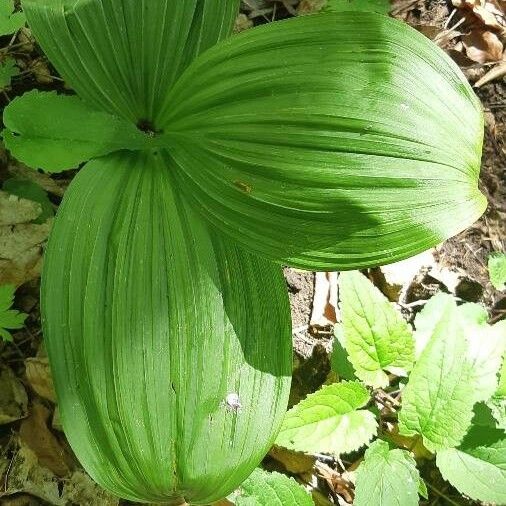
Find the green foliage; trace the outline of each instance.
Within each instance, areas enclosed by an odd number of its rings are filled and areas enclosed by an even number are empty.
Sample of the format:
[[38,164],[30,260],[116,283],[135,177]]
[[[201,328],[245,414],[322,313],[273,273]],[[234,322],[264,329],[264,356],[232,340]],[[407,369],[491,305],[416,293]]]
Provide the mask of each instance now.
[[414,342],[411,329],[400,313],[393,306],[367,278],[357,271],[342,272],[339,279],[344,336],[344,345],[357,376],[366,384],[375,388],[386,387],[388,383],[388,377],[385,371],[393,372],[398,376],[405,376],[412,367],[414,360]]
[[0,0],[0,36],[8,35],[12,34],[24,26],[26,22],[26,18],[23,12],[14,12],[15,9],[14,0]]
[[350,380],[356,380],[354,369],[349,360],[348,354],[343,345],[344,343],[344,334],[342,324],[336,324],[334,327],[334,334],[335,338],[333,343],[333,347],[330,362],[331,360],[331,368],[341,379]]
[[46,220],[54,215],[53,207],[46,192],[37,184],[32,181],[15,178],[10,178],[3,183],[3,190],[11,194],[41,204],[41,213],[33,223],[40,224],[46,222]]
[[436,463],[444,478],[462,493],[476,500],[501,504],[506,504],[506,436],[504,431],[481,427],[473,427],[460,447],[443,450],[436,455]]
[[489,272],[490,280],[493,286],[498,290],[504,290],[506,287],[506,253],[495,253],[490,255],[488,261],[488,268]]
[[58,95],[54,92],[43,92],[34,90],[14,99],[5,109],[3,118],[6,128],[3,132],[4,144],[16,158],[34,168],[42,168],[49,172],[56,172],[77,167],[82,162],[119,150],[138,150],[153,147],[153,139],[138,130],[134,124],[113,115],[91,107],[76,96],[68,96]]
[[309,395],[286,414],[276,444],[298,451],[309,453],[316,453],[323,452],[338,455],[356,450],[368,443],[377,432],[377,423],[374,416],[370,411],[362,409],[370,400],[370,395],[367,389],[358,382],[343,382],[324,386],[315,393]]
[[26,319],[27,315],[11,308],[14,301],[15,286],[10,285],[0,286],[0,337],[6,341],[12,341],[12,336],[9,330],[15,330],[23,328],[25,319]]
[[398,449],[390,450],[388,443],[377,439],[366,451],[364,460],[359,467],[357,471],[354,506],[415,506],[419,505],[418,492],[421,480],[417,469],[415,460],[408,451]]
[[260,469],[256,469],[249,478],[245,480],[236,494],[231,498],[236,506],[315,506],[311,497],[293,478],[289,478],[285,475],[275,472],[269,473]]
[[19,74],[19,70],[16,65],[16,61],[12,58],[8,58],[0,64],[0,89],[3,90],[11,85],[11,79]]
[[374,12],[382,14],[388,14],[391,8],[390,4],[390,0],[328,0],[327,4],[324,10],[328,12],[356,11],[367,12]]

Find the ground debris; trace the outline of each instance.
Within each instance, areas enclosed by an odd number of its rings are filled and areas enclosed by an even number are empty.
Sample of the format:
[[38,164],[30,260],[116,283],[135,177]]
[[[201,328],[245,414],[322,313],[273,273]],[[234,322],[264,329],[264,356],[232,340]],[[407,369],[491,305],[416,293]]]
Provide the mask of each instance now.
[[0,365],[0,425],[10,423],[26,417],[27,413],[28,398],[24,386],[9,367]]

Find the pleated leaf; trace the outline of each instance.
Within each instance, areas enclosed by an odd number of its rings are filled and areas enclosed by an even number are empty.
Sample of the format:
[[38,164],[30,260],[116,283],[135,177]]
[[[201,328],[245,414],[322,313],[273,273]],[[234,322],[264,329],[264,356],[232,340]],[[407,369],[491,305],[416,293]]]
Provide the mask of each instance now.
[[365,452],[364,460],[357,470],[354,506],[415,506],[419,505],[418,493],[420,478],[416,465],[416,461],[408,451],[398,449],[390,450],[388,445],[385,441],[377,440]]
[[146,149],[153,145],[154,139],[145,134],[130,122],[90,106],[75,96],[58,95],[54,92],[44,92],[33,90],[13,100],[4,110],[3,120],[6,127],[3,132],[4,144],[17,159],[33,168],[41,168],[49,172],[56,172],[77,167],[81,162],[122,149],[135,150]]
[[83,99],[108,111],[137,122],[151,122],[173,83],[195,56],[229,34],[238,10],[239,0],[24,0],[23,5],[31,29],[54,66]]
[[481,427],[473,427],[459,448],[448,449],[440,452],[436,455],[436,463],[443,477],[462,493],[474,500],[501,505],[506,504],[506,440],[505,431],[497,430]]
[[326,385],[316,392],[310,395],[287,412],[280,432],[275,444],[297,451],[308,453],[329,453],[337,455],[354,451],[368,443],[377,432],[377,423],[373,414],[369,411],[362,409],[370,400],[370,395],[366,387],[358,382],[343,382],[335,384]]
[[289,308],[281,268],[244,252],[209,230],[180,197],[170,178],[174,168],[156,152],[134,153],[121,152],[88,163],[74,179],[59,210],[47,249],[42,282],[42,308],[44,337],[52,369],[63,426],[71,446],[87,471],[96,481],[116,495],[135,501],[162,502],[185,500],[194,504],[207,504],[228,495],[253,471],[270,447],[286,410],[291,374],[291,341]]
[[236,506],[314,506],[314,502],[308,492],[292,478],[282,474],[275,472],[270,473],[258,468],[251,475],[231,498]]
[[158,116],[167,136],[169,148],[180,168],[178,177],[206,216],[227,234],[251,250],[287,264],[314,269],[348,269],[391,262],[415,254],[455,234],[477,219],[485,208],[485,200],[477,188],[483,130],[481,105],[460,70],[442,51],[422,35],[402,23],[375,13],[344,12],[307,16],[255,28],[228,39],[200,56],[180,78]]
[[357,271],[340,273],[339,283],[345,347],[350,361],[355,369],[357,377],[374,388],[384,388],[390,383],[385,370],[401,376],[407,376],[407,372],[411,370],[414,360],[414,341],[411,329],[403,317],[380,291],[363,275]]

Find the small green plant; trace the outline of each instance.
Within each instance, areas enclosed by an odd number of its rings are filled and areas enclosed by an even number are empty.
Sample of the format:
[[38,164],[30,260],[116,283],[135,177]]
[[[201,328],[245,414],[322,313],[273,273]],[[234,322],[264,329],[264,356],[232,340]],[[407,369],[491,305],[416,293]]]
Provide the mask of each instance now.
[[[277,435],[287,405],[291,371],[290,315],[281,264],[311,269],[351,269],[391,262],[417,253],[457,233],[479,217],[487,204],[477,188],[483,132],[482,107],[461,72],[444,53],[414,29],[380,14],[363,12],[326,13],[267,25],[230,37],[239,0],[26,0],[22,3],[31,29],[54,66],[78,95],[74,96],[33,91],[12,101],[4,112],[4,142],[13,155],[30,166],[56,172],[85,164],[72,182],[59,209],[45,255],[41,303],[44,337],[53,373],[63,426],[72,448],[93,478],[116,495],[138,501],[205,504],[230,494],[258,465]],[[377,424],[365,408],[370,394],[358,381],[331,387],[334,397],[347,396],[331,424],[352,429],[365,422],[359,438],[342,441],[350,447],[368,441]],[[382,370],[368,371],[369,363],[356,373],[369,382],[385,384],[384,370],[409,372],[413,359],[405,326],[397,329],[404,352],[377,358]]]
[[15,287],[11,285],[0,286],[0,337],[5,341],[11,342],[13,340],[12,335],[8,330],[15,330],[23,328],[27,315],[11,308],[13,304],[14,300]]
[[[505,379],[506,320],[488,326],[486,310],[476,304],[458,305],[451,295],[440,294],[432,298],[416,317],[413,330],[385,297],[359,271],[340,274],[342,322],[337,329],[337,342],[333,353],[341,358],[332,358],[336,373],[349,379],[326,385],[288,411],[276,442],[281,446],[308,453],[326,453],[338,456],[358,450],[375,438],[357,471],[355,506],[369,506],[391,504],[418,505],[418,493],[427,496],[413,454],[404,448],[417,448],[419,460],[434,458],[443,477],[462,493],[476,500],[506,504],[506,400]],[[399,401],[391,396],[399,392]]]
[[502,290],[506,289],[506,253],[497,252],[490,255],[488,259],[488,266],[490,281],[494,287],[498,290]]

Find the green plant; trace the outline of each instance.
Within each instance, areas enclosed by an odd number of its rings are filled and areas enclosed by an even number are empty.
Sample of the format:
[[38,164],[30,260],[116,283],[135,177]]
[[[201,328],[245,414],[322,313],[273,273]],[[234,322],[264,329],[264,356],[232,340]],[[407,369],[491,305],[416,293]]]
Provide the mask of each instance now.
[[[287,404],[291,367],[290,317],[280,264],[316,269],[349,269],[389,262],[414,254],[453,235],[479,217],[486,203],[477,188],[483,127],[481,106],[460,71],[438,48],[409,27],[381,15],[349,12],[311,16],[265,26],[228,38],[237,10],[238,0],[24,0],[24,7],[30,27],[53,64],[79,96],[32,92],[14,100],[4,111],[4,142],[14,156],[34,167],[57,172],[87,162],[73,181],[58,212],[45,257],[42,285],[43,329],[58,396],[62,422],[71,445],[92,478],[116,494],[133,500],[207,503],[229,494],[254,470],[276,436]],[[360,408],[364,386],[350,393]],[[394,359],[391,367],[403,367],[405,362]]]
[[[364,461],[357,470],[355,506],[398,504],[408,506],[418,504],[418,494],[427,495],[411,449],[420,462],[433,459],[445,479],[463,493],[473,499],[500,504],[506,504],[506,441],[505,424],[506,404],[505,379],[506,320],[488,326],[486,310],[476,304],[457,305],[452,296],[439,294],[430,300],[416,317],[414,332],[386,298],[359,271],[340,274],[342,323],[337,329],[338,342],[333,353],[341,356],[341,360],[334,359],[335,372],[340,376],[343,364],[351,363],[358,379],[325,385],[288,411],[276,443],[282,446],[307,453],[328,453],[338,456],[358,450],[378,436],[365,453]],[[350,369],[345,365],[344,374],[350,379]],[[396,391],[400,393],[400,400],[392,397]]]
[[25,319],[26,319],[27,315],[11,308],[14,301],[15,286],[10,285],[0,286],[0,337],[6,341],[12,341],[12,336],[9,330],[14,330],[23,328]]

